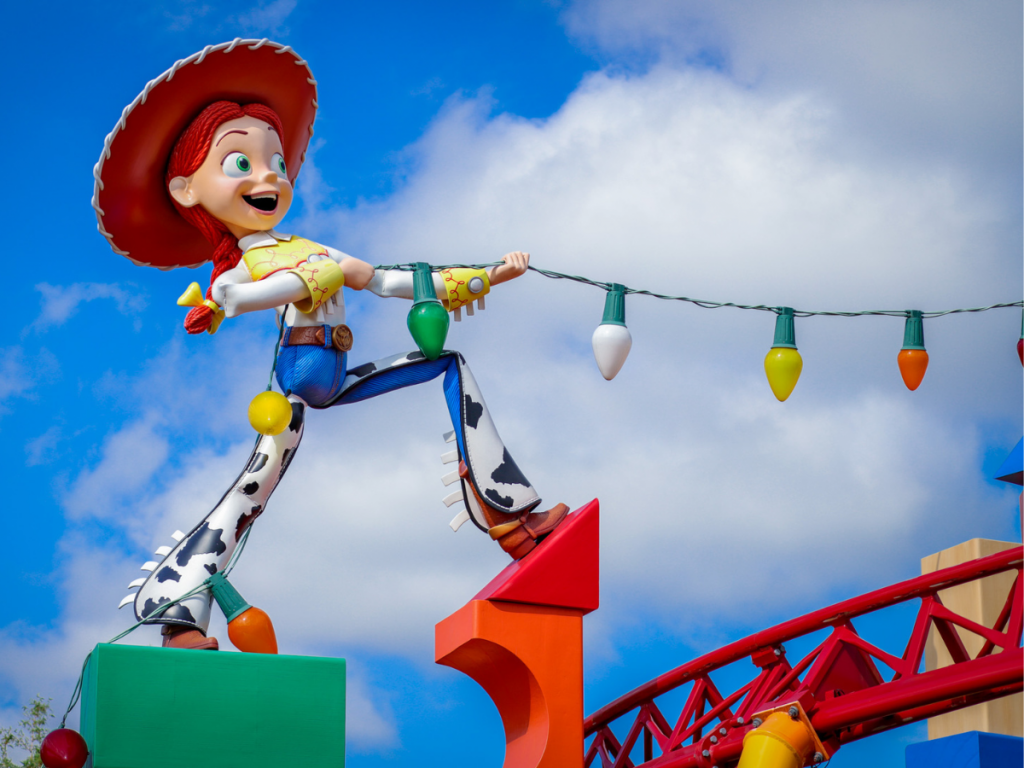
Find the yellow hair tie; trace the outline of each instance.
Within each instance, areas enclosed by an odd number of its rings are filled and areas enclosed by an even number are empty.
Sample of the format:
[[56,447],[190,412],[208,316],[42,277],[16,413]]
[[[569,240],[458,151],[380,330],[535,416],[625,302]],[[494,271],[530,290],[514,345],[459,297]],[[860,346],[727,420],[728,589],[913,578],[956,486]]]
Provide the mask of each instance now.
[[220,306],[210,299],[204,299],[203,294],[198,283],[193,281],[188,287],[184,293],[177,299],[177,305],[184,307],[198,307],[205,306],[211,309],[214,316],[208,331],[211,335],[216,332],[224,318],[224,313]]

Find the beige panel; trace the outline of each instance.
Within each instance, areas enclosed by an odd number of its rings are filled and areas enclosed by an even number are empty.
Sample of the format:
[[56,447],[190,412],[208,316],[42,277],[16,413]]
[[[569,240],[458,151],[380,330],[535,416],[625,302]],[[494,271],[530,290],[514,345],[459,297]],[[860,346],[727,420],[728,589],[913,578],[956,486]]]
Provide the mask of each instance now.
[[[928,719],[929,740],[976,730],[1024,737],[1024,697],[1020,693]],[[980,624],[991,627],[1002,609],[1016,574],[1015,569],[940,591],[939,596],[943,604],[953,611]],[[922,559],[921,563],[922,575],[1000,552],[1020,545],[1014,543],[983,539],[973,539]],[[927,671],[951,664],[950,653],[933,627],[926,646],[925,661]],[[957,631],[968,652],[973,656],[979,652],[985,641],[980,636],[957,627]]]

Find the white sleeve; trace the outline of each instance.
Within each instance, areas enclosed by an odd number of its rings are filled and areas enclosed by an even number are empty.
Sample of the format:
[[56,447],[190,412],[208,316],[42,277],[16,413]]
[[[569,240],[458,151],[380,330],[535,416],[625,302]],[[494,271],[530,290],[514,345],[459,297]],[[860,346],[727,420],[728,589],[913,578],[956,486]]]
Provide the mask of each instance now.
[[281,272],[255,283],[241,284],[227,287],[225,294],[225,302],[222,306],[227,317],[234,317],[243,313],[273,308],[309,298],[309,291],[301,278],[292,272]]
[[240,261],[237,266],[222,273],[213,283],[211,293],[212,300],[222,307],[224,304],[224,298],[225,290],[228,285],[235,285],[253,282],[244,261]]
[[[410,300],[414,298],[413,283],[414,272],[394,269],[386,270],[376,269],[374,276],[366,287],[366,289],[384,298],[396,297]],[[447,297],[443,279],[439,273],[433,271],[432,275],[435,292],[439,300]]]
[[291,273],[285,272],[269,276],[259,282],[253,282],[244,262],[236,267],[223,273],[214,283],[211,294],[213,299],[224,311],[226,317],[234,317],[249,312],[272,308],[298,301],[308,296],[308,292],[300,277]]

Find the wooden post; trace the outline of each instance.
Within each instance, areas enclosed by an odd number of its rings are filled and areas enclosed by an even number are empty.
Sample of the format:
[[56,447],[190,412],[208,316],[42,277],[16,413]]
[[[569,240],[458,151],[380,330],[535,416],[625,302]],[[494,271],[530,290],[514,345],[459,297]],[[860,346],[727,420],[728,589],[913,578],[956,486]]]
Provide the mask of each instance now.
[[[934,717],[928,719],[929,739],[941,738],[970,731],[978,731],[1024,737],[1024,702],[1021,692],[1005,697]],[[1014,571],[1008,571],[943,590],[938,593],[943,604],[962,616],[990,627],[998,616],[1015,577]],[[921,559],[922,574],[924,574],[1006,550],[1019,545],[1014,543],[983,539],[973,539]],[[932,670],[949,665],[952,661],[946,647],[932,627],[926,649],[926,670]],[[974,657],[982,648],[985,639],[958,626],[956,630],[969,653]]]

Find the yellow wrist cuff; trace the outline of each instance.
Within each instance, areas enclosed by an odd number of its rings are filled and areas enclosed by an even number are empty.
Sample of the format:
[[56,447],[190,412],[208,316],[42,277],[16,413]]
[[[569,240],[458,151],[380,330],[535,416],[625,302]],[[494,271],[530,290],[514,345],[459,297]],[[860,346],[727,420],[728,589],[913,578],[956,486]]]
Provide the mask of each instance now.
[[450,312],[484,297],[490,291],[490,282],[486,270],[474,268],[450,268],[439,271],[444,281],[446,295],[444,301],[446,307]]
[[308,314],[313,312],[336,293],[344,286],[344,274],[340,266],[332,258],[324,258],[314,262],[305,262],[287,271],[295,274],[300,277],[309,293],[309,297],[293,303],[295,307],[301,312]]

